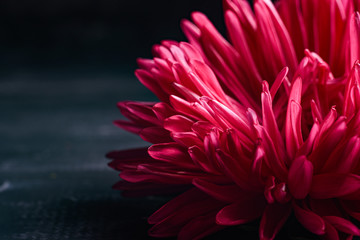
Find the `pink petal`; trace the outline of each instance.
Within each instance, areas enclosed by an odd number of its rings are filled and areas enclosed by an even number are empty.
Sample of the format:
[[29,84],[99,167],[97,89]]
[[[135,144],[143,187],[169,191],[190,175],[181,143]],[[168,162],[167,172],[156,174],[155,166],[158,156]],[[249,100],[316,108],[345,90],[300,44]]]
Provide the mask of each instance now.
[[215,126],[212,124],[206,121],[198,121],[194,123],[192,127],[192,131],[194,131],[199,137],[203,139]]
[[318,215],[311,211],[300,207],[297,203],[294,203],[293,206],[295,215],[298,221],[307,229],[311,232],[318,235],[323,235],[325,232],[325,223],[323,219]]
[[219,202],[210,198],[205,194],[198,190],[193,188],[173,199],[169,202],[163,206],[148,218],[148,222],[151,224],[157,224],[149,230],[149,235],[156,237],[167,237],[176,235],[181,229],[184,225],[188,223],[191,219],[204,215],[217,209],[222,205]]
[[344,173],[348,173],[352,172],[355,167],[358,163],[360,158],[360,140],[359,136],[355,136],[353,137],[347,141],[346,145],[344,147],[344,144],[340,145],[339,143],[338,147],[334,150],[334,152],[330,157],[326,163],[324,167],[324,171],[329,172]]
[[204,62],[203,56],[201,54],[192,44],[185,42],[180,42],[180,44],[179,46],[181,49],[189,59],[195,60],[197,61]]
[[163,124],[165,129],[172,132],[186,132],[191,131],[191,128],[194,123],[194,121],[184,116],[180,115],[175,115],[165,119],[165,120]]
[[324,238],[330,240],[340,240],[338,231],[337,231],[335,227],[330,224],[326,222],[326,231],[324,235]]
[[243,224],[254,220],[260,217],[264,210],[266,203],[265,199],[257,197],[258,198],[248,198],[240,199],[234,203],[225,207],[219,211],[216,217],[216,222],[221,225],[227,225],[227,226]]
[[135,71],[135,74],[136,76],[142,84],[152,92],[162,101],[167,102],[168,100],[168,95],[164,92],[162,88],[153,77],[150,73],[144,70],[140,69],[139,69]]
[[156,116],[159,120],[164,121],[164,119],[169,118],[169,117],[177,114],[174,109],[171,108],[168,104],[161,102],[156,104],[155,104],[152,109],[152,110]]
[[360,230],[352,223],[350,221],[340,217],[334,216],[323,216],[324,220],[331,224],[333,226],[340,231],[348,234],[353,235],[360,236]]
[[196,165],[200,167],[205,171],[209,173],[212,173],[219,174],[219,173],[218,169],[214,168],[213,164],[210,163],[203,149],[197,146],[193,146],[188,149],[189,154]]
[[137,124],[124,120],[116,120],[113,122],[115,126],[119,127],[127,131],[137,134],[139,134],[143,127],[142,127]]
[[270,92],[268,88],[267,82],[264,81],[263,86],[263,92],[261,93],[262,107],[263,124],[265,129],[268,133],[271,139],[276,143],[275,145],[276,151],[279,157],[283,159],[283,161],[287,162],[287,157],[285,151],[285,147],[283,143],[283,140],[278,127],[273,111],[272,104],[272,100]]
[[153,104],[152,103],[142,102],[136,102],[126,101],[124,102],[120,102],[117,104],[119,108],[123,115],[135,122],[136,122],[145,126],[149,126],[158,125],[160,124],[160,122],[156,117],[154,113],[151,108]]
[[305,156],[300,156],[295,159],[292,163],[289,170],[288,181],[288,186],[290,191],[294,198],[298,199],[302,199],[306,197],[309,192],[311,186],[313,173],[313,166],[311,162],[307,160]]
[[226,103],[227,99],[226,96],[221,87],[215,75],[209,66],[204,63],[200,61],[195,60],[191,60],[191,64],[194,70],[199,77],[199,78],[203,80],[207,87],[209,87],[212,92],[216,94],[216,99],[219,101],[225,101]]
[[155,144],[151,146],[148,150],[149,155],[155,159],[169,163],[179,166],[187,168],[191,168],[195,166],[194,165],[187,151],[187,149],[177,143],[161,143],[159,144]]
[[319,199],[334,198],[343,196],[359,191],[360,187],[360,176],[352,174],[344,174],[329,173],[325,174],[315,175],[313,178],[312,185],[309,193],[311,197]]
[[172,139],[178,143],[186,147],[190,147],[195,145],[198,146],[203,147],[203,143],[199,138],[194,132],[172,132],[171,135]]
[[353,217],[359,221],[360,221],[360,200],[341,200],[341,204],[342,206],[349,215]]
[[169,131],[168,131],[161,127],[149,127],[141,130],[139,134],[141,138],[145,141],[153,143],[159,143],[172,142]]
[[350,63],[351,65],[355,63],[356,60],[360,59],[360,50],[359,46],[360,36],[360,14],[357,12],[356,12],[351,16],[350,25]]
[[242,162],[236,161],[230,155],[226,153],[221,150],[217,150],[216,152],[216,156],[219,163],[224,170],[224,173],[230,178],[238,185],[242,188],[250,191],[254,189],[248,184],[249,174],[243,167],[241,163]]
[[216,213],[212,212],[206,215],[197,217],[193,219],[182,228],[178,235],[178,239],[181,240],[198,240],[202,239],[207,236],[224,228],[223,226],[220,226],[216,224],[214,215]]
[[260,224],[259,231],[260,239],[263,240],[273,240],[281,228],[288,218],[291,212],[291,204],[281,204],[273,203],[275,204],[271,204],[267,205],[263,214]]
[[259,89],[261,81],[262,80],[258,70],[258,66],[255,64],[254,57],[252,54],[250,47],[247,41],[245,33],[235,13],[229,10],[225,12],[225,20],[229,34],[232,43],[242,57],[241,65],[245,64],[249,67],[243,69],[246,73],[249,78],[253,80],[248,83],[254,86],[251,87],[255,90],[256,85]]
[[245,191],[238,187],[238,186],[234,184],[228,185],[218,185],[220,184],[213,183],[199,179],[195,179],[194,178],[193,183],[196,187],[214,198],[227,203],[231,203],[238,200],[242,198],[250,198],[252,193],[247,191]]
[[303,142],[301,131],[301,113],[302,109],[300,103],[301,105],[301,100],[302,82],[301,78],[297,78],[292,86],[287,109],[286,121],[285,130],[286,143],[287,151],[290,157],[293,158],[298,149]]
[[288,73],[289,69],[288,67],[284,67],[281,71],[277,76],[273,84],[272,85],[270,90],[271,98],[274,99],[275,95],[283,82],[286,77]]

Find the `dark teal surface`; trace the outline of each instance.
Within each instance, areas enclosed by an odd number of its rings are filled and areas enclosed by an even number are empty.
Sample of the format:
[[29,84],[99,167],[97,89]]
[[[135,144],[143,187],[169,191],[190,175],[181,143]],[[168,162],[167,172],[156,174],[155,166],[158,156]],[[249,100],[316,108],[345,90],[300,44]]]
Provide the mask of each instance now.
[[117,111],[116,102],[120,100],[139,98],[146,99],[147,90],[142,87],[133,76],[95,76],[73,78],[68,75],[54,77],[39,74],[14,76],[0,80],[0,239],[137,239],[145,238],[148,227],[145,218],[165,201],[157,198],[143,199],[123,199],[119,192],[111,189],[112,185],[119,180],[118,173],[107,166],[108,160],[103,156],[110,150],[141,146],[145,145],[140,139],[113,126],[112,121],[121,118],[121,114]]

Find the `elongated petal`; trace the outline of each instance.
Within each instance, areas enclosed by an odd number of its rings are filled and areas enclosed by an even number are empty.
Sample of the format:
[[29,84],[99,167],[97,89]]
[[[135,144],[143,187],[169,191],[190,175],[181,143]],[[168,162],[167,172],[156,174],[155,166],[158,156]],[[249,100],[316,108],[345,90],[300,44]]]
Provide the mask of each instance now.
[[299,148],[303,141],[301,131],[301,102],[302,80],[298,77],[292,85],[289,101],[287,109],[286,122],[285,132],[286,136],[286,143],[287,151],[290,157],[294,157],[296,152]]
[[183,227],[179,233],[178,238],[180,240],[198,240],[202,239],[207,236],[224,228],[224,227],[217,224],[216,223],[214,215],[215,215],[215,212],[214,212],[209,213],[209,214],[195,218],[188,223]]
[[360,187],[360,176],[352,174],[343,174],[330,173],[326,174],[316,175],[313,178],[312,185],[309,193],[311,197],[320,199],[340,197],[349,194],[359,191]]
[[349,215],[353,217],[359,221],[360,221],[360,200],[341,200],[341,204],[342,206]]
[[359,44],[360,38],[360,16],[359,12],[355,12],[352,16],[350,22],[350,63],[351,65],[355,63],[355,61],[360,59],[360,48]]
[[240,199],[234,203],[225,207],[219,211],[216,217],[216,222],[221,225],[237,225],[249,222],[254,220],[260,217],[264,211],[265,205],[265,199],[257,198],[251,199],[253,198],[247,198],[243,199]]
[[283,225],[288,218],[291,212],[291,204],[281,204],[273,203],[275,204],[271,204],[267,205],[263,214],[260,224],[259,234],[261,240],[270,240],[274,239],[276,235]]
[[187,149],[183,147],[176,143],[162,143],[160,144],[155,144],[150,147],[148,151],[150,156],[158,160],[174,164],[179,166],[192,168],[193,167],[194,167],[193,163],[190,157],[187,152]]
[[175,115],[165,119],[164,123],[164,128],[172,132],[184,132],[191,131],[191,128],[194,123],[194,121],[184,116],[180,115]]
[[313,171],[313,167],[312,163],[308,160],[307,160],[305,156],[300,156],[293,161],[289,171],[288,180],[288,184],[291,194],[295,197],[293,198],[301,199],[305,198],[309,192],[312,183]]
[[193,184],[198,188],[214,198],[224,202],[231,203],[238,200],[251,198],[253,194],[252,192],[245,191],[240,188],[236,185],[235,184],[227,185],[220,185],[199,179],[193,179]]
[[170,137],[169,131],[168,131],[161,127],[149,127],[141,130],[139,134],[142,139],[149,142],[154,143],[162,143],[171,142],[172,140]]
[[352,223],[350,221],[340,217],[334,216],[323,216],[324,220],[325,220],[332,225],[337,229],[342,232],[352,235],[360,236],[360,231],[358,227],[357,227]]
[[298,221],[307,229],[311,232],[312,232],[318,235],[323,235],[325,232],[325,228],[326,228],[324,220],[318,215],[311,211],[306,209],[302,208],[295,203],[293,205],[295,215]]

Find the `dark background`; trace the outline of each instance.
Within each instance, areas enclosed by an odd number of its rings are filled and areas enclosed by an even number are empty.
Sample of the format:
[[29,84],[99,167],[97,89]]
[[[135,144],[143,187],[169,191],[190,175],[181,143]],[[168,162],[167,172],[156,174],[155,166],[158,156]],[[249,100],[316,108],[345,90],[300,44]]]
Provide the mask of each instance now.
[[39,68],[50,73],[57,71],[91,71],[111,73],[130,72],[135,68],[135,57],[150,57],[150,50],[152,45],[164,39],[185,40],[180,30],[179,23],[182,18],[189,18],[192,11],[199,10],[205,13],[223,30],[222,11],[222,5],[221,0],[214,1],[194,0],[177,1],[161,0],[146,1],[96,0],[33,0],[29,1],[23,0],[2,0],[0,4],[0,63],[5,73],[12,73],[22,71],[28,71],[33,72]]

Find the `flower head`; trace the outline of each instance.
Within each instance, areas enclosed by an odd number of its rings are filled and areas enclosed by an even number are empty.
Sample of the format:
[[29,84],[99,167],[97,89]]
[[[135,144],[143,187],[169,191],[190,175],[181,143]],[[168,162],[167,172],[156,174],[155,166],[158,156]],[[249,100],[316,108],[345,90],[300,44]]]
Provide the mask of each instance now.
[[274,5],[268,0],[255,0],[253,10],[245,0],[224,0],[225,19],[229,40],[225,39],[205,16],[198,12],[192,13],[192,21],[183,20],[181,26],[189,42],[164,41],[153,47],[154,59],[138,59],[139,68],[136,72],[138,79],[158,97],[161,102],[122,102],[118,104],[122,114],[129,119],[114,122],[120,127],[137,134],[152,144],[149,148],[112,152],[107,155],[113,160],[109,166],[121,171],[120,176],[123,180],[117,184],[115,188],[143,193],[181,190],[185,191],[149,217],[149,223],[154,224],[148,233],[158,237],[177,236],[181,239],[201,238],[226,226],[237,225],[260,219],[259,232],[260,239],[273,239],[291,214],[308,230],[327,239],[347,239],[360,234],[354,219],[360,220],[360,64],[360,15],[357,11],[360,2],[351,0],[302,0],[280,0]]

